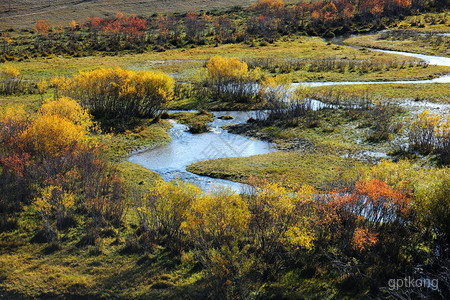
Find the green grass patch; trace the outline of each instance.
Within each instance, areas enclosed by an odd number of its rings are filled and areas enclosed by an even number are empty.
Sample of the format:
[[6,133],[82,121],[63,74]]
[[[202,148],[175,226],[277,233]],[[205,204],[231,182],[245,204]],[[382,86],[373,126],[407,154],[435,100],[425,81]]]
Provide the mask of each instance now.
[[444,12],[436,13],[431,12],[412,16],[408,16],[403,20],[395,24],[396,28],[404,30],[413,30],[421,32],[449,32],[450,18],[450,13],[447,11]]
[[75,228],[72,233],[68,233],[64,236],[60,248],[50,252],[47,244],[29,243],[34,231],[28,232],[23,227],[13,233],[2,233],[0,237],[0,270],[1,274],[0,289],[0,296],[10,299],[17,298],[69,298],[120,299],[165,298],[184,299],[186,294],[190,294],[194,298],[199,293],[207,294],[201,282],[202,274],[192,269],[192,265],[183,263],[178,255],[174,255],[162,248],[155,248],[151,252],[130,253],[124,250],[126,246],[127,232],[122,232],[117,238],[103,238],[99,245],[86,247],[78,247],[77,231],[83,228]]
[[313,154],[304,152],[300,154],[291,152],[277,151],[277,152],[249,157],[213,159],[195,163],[187,167],[187,170],[196,174],[247,183],[250,176],[266,179],[272,182],[277,182],[292,183],[296,185],[307,184],[321,190],[328,190],[334,188],[332,182],[345,181],[354,178],[357,173],[355,166],[357,161],[344,159],[336,155],[325,155],[321,153]]
[[109,151],[112,157],[116,159],[120,159],[126,156],[132,152],[145,150],[153,148],[157,146],[163,145],[169,142],[171,138],[167,130],[171,127],[170,123],[164,121],[160,121],[156,123],[153,123],[149,120],[139,125],[120,133],[112,133],[107,135],[104,140],[109,147]]
[[[357,178],[357,168],[362,165],[370,165],[379,160],[383,153],[389,153],[393,146],[391,141],[395,134],[395,130],[398,126],[397,120],[403,118],[403,112],[399,107],[385,104],[386,106],[362,109],[325,109],[317,111],[310,111],[300,117],[277,120],[256,121],[245,124],[231,125],[225,127],[228,131],[276,143],[278,151],[271,153],[249,157],[213,159],[194,163],[187,167],[188,171],[201,175],[247,183],[250,176],[262,178],[275,182],[290,182],[294,184],[309,184],[321,190],[326,190],[349,185],[350,180]],[[388,120],[379,117],[386,116]]]
[[426,80],[440,77],[449,73],[450,73],[450,67],[444,66],[432,66],[428,65],[424,66],[411,66],[405,65],[405,67],[392,69],[388,69],[373,71],[369,70],[365,71],[349,71],[347,70],[342,72],[338,71],[315,72],[301,71],[296,71],[286,74],[287,79],[292,82],[335,82],[358,81],[387,81],[410,80]]
[[200,133],[208,131],[208,124],[214,120],[214,114],[211,113],[204,110],[200,110],[200,111],[195,113],[191,112],[187,112],[173,113],[169,115],[169,117],[178,121],[183,124],[187,125],[192,133]]
[[160,177],[157,173],[152,171],[137,164],[127,161],[123,161],[118,164],[118,169],[120,178],[124,180],[132,189],[139,190],[143,192],[148,191]]
[[171,113],[169,114],[169,118],[174,119],[183,124],[187,125],[191,125],[197,123],[203,123],[205,124],[213,121],[214,119],[214,114],[211,113],[204,110],[200,110],[199,112],[187,112]]

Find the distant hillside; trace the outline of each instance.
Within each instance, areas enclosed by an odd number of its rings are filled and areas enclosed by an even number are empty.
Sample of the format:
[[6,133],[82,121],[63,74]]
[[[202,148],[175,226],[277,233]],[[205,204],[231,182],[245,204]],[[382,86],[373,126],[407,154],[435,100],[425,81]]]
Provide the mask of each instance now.
[[107,17],[112,17],[119,11],[127,15],[129,14],[150,15],[154,13],[177,12],[182,12],[229,8],[237,5],[244,6],[250,5],[255,0],[50,0],[51,4],[49,7],[49,0],[11,0],[11,12],[8,11],[8,0],[0,0],[0,30],[4,30],[10,28],[31,28],[38,20],[43,19],[54,25],[62,24],[67,25],[72,19],[78,22],[86,20],[88,16]]

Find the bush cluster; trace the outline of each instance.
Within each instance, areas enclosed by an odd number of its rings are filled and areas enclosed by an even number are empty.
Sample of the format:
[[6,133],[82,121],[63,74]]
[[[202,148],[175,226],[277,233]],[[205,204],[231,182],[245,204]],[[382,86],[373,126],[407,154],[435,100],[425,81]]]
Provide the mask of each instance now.
[[78,222],[74,211],[83,212],[82,216],[85,220],[85,231],[91,242],[95,240],[101,226],[120,226],[124,210],[124,187],[105,154],[104,147],[90,135],[95,128],[91,115],[74,100],[64,97],[54,101],[49,100],[44,103],[36,114],[27,113],[23,108],[7,108],[0,113],[0,230],[14,228],[17,214],[24,205],[32,204],[41,217],[43,231],[48,241],[58,243],[59,233]]
[[207,72],[207,77],[199,84],[204,88],[198,88],[198,92],[206,94],[198,97],[202,98],[207,98],[213,101],[247,103],[251,103],[260,101],[258,93],[259,89],[258,83],[261,78],[258,68],[250,72],[246,63],[241,61],[237,58],[228,58],[216,56],[208,60],[206,64]]
[[165,109],[168,103],[173,97],[175,82],[171,76],[159,72],[137,71],[130,71],[119,68],[114,69],[99,69],[88,72],[83,72],[70,78],[54,78],[53,82],[59,93],[69,96],[80,101],[83,106],[89,109],[90,113],[98,118],[130,120],[130,119],[144,117],[149,118],[155,116]]
[[448,114],[441,116],[430,113],[427,109],[410,120],[407,131],[409,146],[409,150],[416,151],[422,154],[430,154],[434,153],[437,154],[441,163],[447,165],[450,163],[450,117]]
[[[368,170],[348,189],[322,194],[308,186],[286,186],[250,179],[251,184],[239,195],[228,190],[218,189],[205,193],[197,187],[179,182],[169,183],[161,181],[135,204],[141,225],[137,232],[139,246],[150,251],[157,245],[162,245],[199,263],[207,273],[212,297],[247,297],[261,289],[261,283],[275,280],[286,270],[301,268],[306,265],[310,268],[331,268],[343,276],[343,281],[349,280],[359,285],[370,284],[372,280],[404,272],[410,272],[412,267],[409,256],[420,249],[411,250],[405,247],[413,240],[423,238],[422,233],[410,229],[411,223],[418,227],[438,230],[441,243],[448,237],[447,214],[444,208],[438,216],[431,213],[437,203],[444,205],[442,195],[448,189],[448,170],[427,171],[406,161],[397,164],[386,161]],[[437,184],[441,187],[428,197],[423,192],[429,187],[424,184]]]
[[244,59],[250,69],[259,68],[263,69],[275,74],[283,74],[301,70],[309,72],[329,72],[350,73],[355,72],[359,74],[366,74],[370,72],[387,71],[393,69],[403,69],[409,67],[413,67],[420,66],[424,68],[428,66],[425,62],[412,62],[408,63],[404,61],[400,62],[394,60],[381,62],[365,60],[329,59],[285,59],[263,58],[256,58],[252,59]]
[[33,84],[24,80],[19,70],[10,66],[6,65],[0,68],[0,94],[7,95],[30,93],[35,93],[35,88]]

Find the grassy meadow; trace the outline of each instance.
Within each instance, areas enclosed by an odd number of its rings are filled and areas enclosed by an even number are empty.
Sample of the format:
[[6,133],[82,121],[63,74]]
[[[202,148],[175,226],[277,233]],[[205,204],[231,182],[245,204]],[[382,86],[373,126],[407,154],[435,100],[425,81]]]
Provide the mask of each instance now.
[[[58,75],[71,75],[80,71],[86,71],[102,67],[107,68],[120,67],[133,70],[158,70],[175,75],[180,78],[188,79],[197,76],[198,70],[210,58],[217,55],[227,57],[237,57],[243,60],[258,59],[286,60],[289,64],[289,60],[301,59],[306,60],[332,60],[348,62],[357,61],[369,61],[375,64],[385,64],[386,68],[380,72],[371,72],[361,73],[349,71],[341,75],[342,71],[304,72],[297,75],[293,72],[292,77],[298,76],[297,81],[334,81],[347,80],[351,81],[388,80],[418,79],[433,78],[450,71],[448,67],[413,65],[418,59],[402,56],[348,48],[324,42],[319,37],[300,37],[296,38],[289,38],[265,45],[241,43],[233,44],[197,46],[193,48],[168,50],[163,52],[149,52],[141,54],[123,54],[116,56],[91,56],[78,58],[74,57],[53,56],[26,61],[8,62],[7,64],[19,69],[25,76],[37,76],[47,78]],[[402,66],[391,71],[388,67],[393,61]]]

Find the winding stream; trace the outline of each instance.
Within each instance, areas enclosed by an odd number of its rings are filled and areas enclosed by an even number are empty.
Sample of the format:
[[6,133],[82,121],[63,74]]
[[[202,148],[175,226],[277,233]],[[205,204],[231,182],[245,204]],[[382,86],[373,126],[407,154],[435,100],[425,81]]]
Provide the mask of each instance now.
[[[365,48],[372,51],[400,55],[417,58],[425,61],[428,65],[450,66],[450,57],[434,56],[408,52],[385,50],[373,48]],[[329,42],[341,46],[354,48],[360,49],[363,47],[356,46],[352,46],[345,43],[345,40],[352,37],[356,37],[361,35],[355,34],[357,35],[345,35],[330,39],[326,39],[323,41]],[[441,33],[441,35],[450,35],[450,33]]]
[[[256,118],[257,112],[224,111],[222,112],[214,112],[215,120],[210,123],[210,131],[202,134],[191,134],[188,130],[187,126],[173,122],[173,126],[169,131],[172,138],[170,143],[152,150],[132,155],[129,159],[129,161],[139,164],[158,173],[165,181],[169,181],[177,179],[195,184],[206,190],[219,185],[226,187],[238,192],[241,190],[241,184],[226,180],[216,179],[204,176],[200,176],[186,171],[186,167],[190,164],[199,161],[216,158],[237,157],[245,157],[272,152],[276,150],[273,144],[267,142],[253,139],[239,135],[230,133],[220,127],[228,124],[245,123],[251,117]],[[227,120],[218,119],[219,116],[230,115],[235,119]]]
[[[214,112],[215,118],[210,125],[210,132],[194,135],[188,132],[187,126],[173,122],[173,127],[169,132],[172,138],[169,144],[144,152],[134,154],[129,157],[129,161],[140,165],[158,173],[166,182],[177,179],[195,184],[205,190],[220,186],[226,187],[238,192],[242,190],[242,184],[226,180],[217,179],[204,176],[200,176],[186,171],[186,167],[190,164],[199,161],[210,159],[230,157],[246,157],[276,151],[275,146],[269,143],[230,133],[220,127],[224,125],[245,123],[251,117],[255,118],[257,112],[222,111],[224,112]],[[320,82],[294,83],[292,87],[303,86],[318,86],[341,85],[397,83],[407,84],[430,83],[450,83],[450,74],[435,79],[414,81],[385,81],[355,82]],[[374,49],[368,50],[414,57],[425,60],[430,65],[450,66],[450,58],[403,52]],[[345,46],[341,37],[329,41],[338,45]],[[235,119],[225,120],[217,118],[226,115],[231,115]]]

